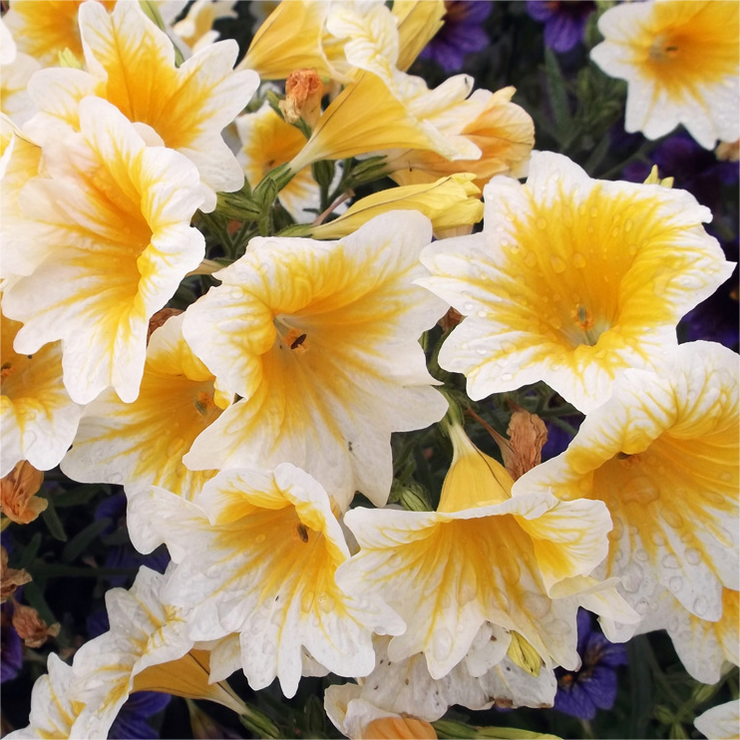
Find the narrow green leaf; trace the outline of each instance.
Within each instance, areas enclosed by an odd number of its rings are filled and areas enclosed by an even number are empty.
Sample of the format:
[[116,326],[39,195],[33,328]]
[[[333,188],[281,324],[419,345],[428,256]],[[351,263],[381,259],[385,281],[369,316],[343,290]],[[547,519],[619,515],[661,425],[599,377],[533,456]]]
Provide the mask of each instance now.
[[104,529],[110,525],[111,521],[108,517],[94,521],[78,533],[63,549],[61,560],[65,563],[69,563],[73,561],[86,550],[88,546]]
[[545,57],[546,86],[559,138],[566,135],[571,127],[571,115],[569,107],[566,84],[555,55],[550,49],[545,48]]
[[48,506],[40,515],[48,528],[51,535],[56,539],[66,543],[68,539],[62,523],[56,512],[55,503],[55,497],[48,496],[44,498],[48,501]]
[[56,620],[44,597],[43,592],[36,581],[32,581],[24,586],[23,594],[24,600],[34,609],[38,612],[40,618],[48,625],[53,624]]
[[65,492],[54,494],[54,504],[55,508],[61,508],[85,504],[101,492],[109,493],[109,487],[96,484],[85,484]]
[[37,532],[26,546],[20,550],[21,556],[14,567],[18,569],[28,569],[28,567],[36,557],[42,541],[42,536],[40,532]]

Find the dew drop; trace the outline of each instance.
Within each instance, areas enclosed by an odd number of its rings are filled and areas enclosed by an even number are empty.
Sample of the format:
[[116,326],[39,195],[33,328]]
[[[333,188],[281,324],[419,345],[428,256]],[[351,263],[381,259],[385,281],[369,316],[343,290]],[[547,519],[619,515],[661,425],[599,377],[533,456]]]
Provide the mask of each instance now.
[[507,352],[505,353],[510,353],[516,350],[516,345],[513,341],[509,340],[503,340],[500,345],[502,351]]
[[598,215],[598,209],[594,206],[592,206],[589,211],[589,215],[593,218],[596,218]]
[[638,247],[636,244],[632,243],[630,245],[629,243],[627,250],[629,255],[632,256],[636,255],[637,251],[638,251]]
[[501,375],[501,379],[506,382],[508,382],[512,380],[513,379],[513,375],[512,374],[507,372],[508,373],[504,373]]
[[479,318],[485,318],[489,315],[488,314],[485,310],[480,309],[482,310],[477,311],[476,314]]
[[725,471],[720,472],[719,477],[721,481],[726,482],[731,482],[733,479],[733,474],[729,471],[725,470]]
[[623,227],[625,233],[629,233],[632,230],[633,226],[633,221],[629,218],[625,220]]
[[676,528],[680,528],[683,524],[683,517],[671,508],[666,507],[662,509],[660,513],[662,517],[671,527]]
[[567,267],[566,262],[562,258],[557,255],[550,255],[550,263],[552,268],[555,273],[561,273],[565,271]]
[[537,258],[534,252],[529,251],[524,259],[525,264],[530,268],[534,268],[537,264]]
[[473,303],[468,302],[463,305],[463,307],[464,311],[468,314],[472,312],[473,311],[475,307]]
[[541,230],[545,230],[546,229],[548,224],[546,219],[542,218],[544,217],[540,217],[536,219],[536,224],[537,228]]
[[707,613],[709,606],[707,599],[703,596],[698,596],[695,600],[693,604],[693,611],[697,616],[701,617]]
[[260,544],[265,541],[266,537],[266,535],[262,534],[256,535],[255,540],[254,540],[256,544]]
[[484,356],[488,354],[486,348],[482,347],[477,347],[476,349],[476,353],[481,356]]
[[586,266],[587,262],[585,256],[579,252],[575,252],[572,257],[572,263],[574,267],[578,268],[582,268]]
[[550,599],[545,596],[544,595],[532,592],[527,592],[523,599],[527,612],[531,614],[534,618],[539,619],[543,618],[548,613],[551,604]]
[[432,645],[435,657],[438,661],[442,661],[448,658],[452,650],[453,644],[453,637],[449,630],[445,629],[441,629],[435,632],[432,642]]
[[644,550],[637,550],[634,554],[635,558],[640,561],[645,562],[649,560],[649,556],[647,552]]
[[662,558],[662,564],[664,568],[671,569],[676,569],[680,567],[680,564],[676,556],[672,554],[668,554]]
[[318,605],[320,610],[326,613],[331,612],[335,605],[335,600],[330,595],[326,594],[321,594],[318,598]]
[[682,588],[683,584],[683,579],[678,576],[674,576],[669,579],[668,585],[671,591],[675,593],[679,592]]
[[635,606],[635,611],[642,615],[643,615],[647,612],[649,605],[646,599],[640,599]]
[[697,565],[702,562],[702,553],[698,549],[694,548],[688,548],[685,552],[685,557],[688,563],[692,565]]

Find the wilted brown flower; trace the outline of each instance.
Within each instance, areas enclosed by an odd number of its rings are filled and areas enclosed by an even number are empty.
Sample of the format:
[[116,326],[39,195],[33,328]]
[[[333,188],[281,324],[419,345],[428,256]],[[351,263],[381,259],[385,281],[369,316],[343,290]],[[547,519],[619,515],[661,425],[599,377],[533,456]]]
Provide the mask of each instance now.
[[44,498],[35,497],[43,482],[44,474],[36,469],[27,461],[23,460],[18,463],[9,474],[0,480],[0,510],[12,521],[19,524],[26,524],[36,519],[48,506],[48,502]]
[[54,637],[58,635],[60,630],[60,626],[57,622],[49,627],[39,616],[36,610],[31,607],[13,601],[14,609],[12,619],[12,623],[19,636],[27,647],[34,648],[41,647],[49,637]]
[[0,547],[0,603],[4,603],[15,591],[17,587],[29,582],[33,579],[24,569],[14,569],[8,567],[8,554],[4,547]]
[[301,69],[291,72],[286,81],[286,99],[278,104],[287,123],[296,123],[301,117],[312,130],[315,126],[321,114],[321,99],[324,93],[324,85],[315,69]]

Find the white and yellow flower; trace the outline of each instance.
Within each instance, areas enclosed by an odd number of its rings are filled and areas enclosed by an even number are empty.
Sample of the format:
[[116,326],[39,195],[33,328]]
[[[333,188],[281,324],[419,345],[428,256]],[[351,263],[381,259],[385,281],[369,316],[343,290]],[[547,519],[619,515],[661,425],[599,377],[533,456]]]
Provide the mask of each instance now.
[[41,66],[33,57],[18,51],[12,35],[7,27],[3,17],[0,21],[0,40],[2,48],[0,52],[0,110],[7,115],[18,125],[25,123],[35,112],[35,108],[27,91],[27,85],[31,75]]
[[110,388],[86,407],[73,445],[62,462],[62,470],[75,481],[123,484],[128,492],[156,484],[189,499],[216,473],[212,470],[191,472],[182,462],[182,458],[198,435],[214,421],[229,402],[214,386],[214,377],[194,355],[182,336],[181,330],[183,315],[172,317],[152,334],[147,350],[147,357],[138,398],[133,403],[123,403]]
[[607,504],[615,527],[609,535],[609,553],[598,574],[621,579],[620,591],[639,614],[647,615],[664,588],[674,595],[683,609],[701,619],[716,622],[723,615],[723,589],[739,590],[738,555],[738,366],[736,353],[714,342],[691,342],[674,349],[673,362],[659,375],[642,371],[626,371],[607,402],[589,414],[565,453],[529,471],[530,490],[548,491],[565,500],[587,497]]
[[30,275],[16,279],[3,294],[3,313],[24,324],[15,336],[14,349],[18,354],[33,354],[50,342],[62,340],[64,384],[73,401],[85,404],[110,385],[128,403],[137,397],[145,360],[148,319],[171,298],[185,274],[198,266],[204,255],[204,238],[189,222],[202,200],[200,177],[194,165],[180,153],[161,147],[147,147],[130,122],[113,105],[99,98],[88,97],[79,106],[81,131],[44,146],[46,174],[29,180],[18,197],[18,206],[31,226],[28,239],[38,239],[40,227],[48,254]]
[[110,626],[109,630],[84,644],[75,654],[70,689],[71,697],[84,705],[73,723],[69,737],[99,738],[106,736],[120,708],[132,692],[152,690],[190,698],[206,699],[222,704],[240,714],[244,705],[227,686],[209,683],[209,655],[207,650],[199,649],[187,635],[188,615],[162,598],[168,577],[142,566],[130,591],[115,587],[106,593],[106,605]]
[[515,482],[502,466],[476,448],[457,423],[449,426],[454,454],[436,513],[356,508],[346,512],[344,520],[359,542],[360,552],[339,569],[338,582],[348,591],[382,599],[401,615],[408,626],[405,633],[390,640],[387,656],[395,662],[423,652],[433,679],[443,678],[465,657],[481,627],[489,623],[517,633],[534,649],[547,668],[557,665],[578,667],[580,661],[576,651],[576,614],[579,602],[622,621],[632,621],[629,608],[609,585],[600,584],[588,576],[607,554],[610,520],[603,502],[561,501],[548,492],[529,493],[526,474]]
[[51,653],[48,658],[47,667],[48,673],[38,678],[33,687],[31,695],[31,708],[28,726],[14,731],[5,736],[10,740],[37,740],[42,737],[51,740],[68,740],[71,736],[71,728],[85,705],[71,695],[70,688],[73,677],[72,668],[61,660],[57,654]]
[[221,136],[221,132],[245,106],[260,82],[252,71],[235,72],[233,68],[238,51],[236,42],[229,40],[213,44],[196,53],[179,67],[175,66],[173,45],[168,36],[147,18],[137,2],[119,2],[110,14],[98,2],[87,2],[80,7],[79,20],[87,72],[74,69],[43,70],[32,78],[29,90],[40,111],[28,124],[30,130],[42,144],[49,138],[56,138],[62,124],[78,129],[78,104],[85,95],[95,95],[107,100],[138,126],[148,143],[157,143],[180,152],[196,165],[203,183],[205,199],[200,208],[206,212],[215,209],[217,192],[238,190],[243,184],[243,173],[235,157]]
[[390,432],[423,428],[443,417],[447,403],[435,389],[417,338],[444,314],[445,304],[412,282],[426,272],[417,258],[422,247],[431,240],[431,223],[419,213],[395,211],[376,217],[344,240],[329,242],[287,237],[253,238],[243,258],[214,275],[223,282],[186,309],[182,332],[196,354],[216,377],[220,387],[241,397],[196,439],[184,462],[190,469],[274,466],[287,460],[303,468],[321,482],[342,510],[359,490],[380,507],[387,501],[392,479]]
[[253,689],[265,688],[277,677],[286,696],[294,696],[302,673],[303,648],[319,663],[338,675],[361,676],[371,672],[375,662],[371,632],[397,633],[404,628],[400,619],[385,607],[346,593],[335,582],[336,569],[349,558],[349,551],[327,493],[309,474],[285,462],[272,473],[244,469],[223,471],[205,485],[192,504],[160,488],[134,497],[129,507],[142,525],[131,534],[138,549],[148,551],[164,540],[176,564],[165,595],[189,611],[189,635],[196,640],[212,640],[239,632],[242,668]]
[[418,281],[452,304],[465,318],[446,340],[438,356],[442,368],[467,375],[467,394],[474,400],[543,380],[584,413],[608,399],[615,378],[627,367],[654,368],[664,361],[670,347],[676,345],[675,325],[685,313],[709,296],[733,271],[717,241],[706,233],[702,225],[712,214],[687,192],[653,185],[593,180],[567,157],[544,152],[533,154],[526,185],[507,177],[496,177],[484,188],[485,208],[483,233],[440,241],[424,250],[422,260],[433,276]]
[[736,141],[740,135],[740,119],[736,113],[740,104],[740,6],[735,2],[682,2],[678,0],[659,0],[655,2],[621,4],[607,10],[599,20],[598,27],[606,40],[591,50],[591,57],[608,75],[628,80],[625,129],[629,132],[641,131],[648,138],[655,139],[671,131],[681,123],[700,145],[707,149],[713,149],[717,141]]

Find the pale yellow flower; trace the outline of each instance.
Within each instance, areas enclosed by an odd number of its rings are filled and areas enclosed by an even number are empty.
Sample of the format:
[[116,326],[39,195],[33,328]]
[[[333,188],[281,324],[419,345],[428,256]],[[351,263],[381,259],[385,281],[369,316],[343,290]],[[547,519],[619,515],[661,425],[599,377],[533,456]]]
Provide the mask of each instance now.
[[132,125],[111,103],[90,96],[80,103],[80,130],[44,147],[45,174],[33,178],[23,187],[17,203],[30,227],[26,234],[21,230],[18,240],[42,238],[47,257],[30,275],[18,278],[3,292],[3,313],[22,323],[13,343],[17,354],[34,354],[49,342],[62,340],[64,385],[73,401],[86,404],[111,384],[124,402],[136,399],[144,367],[148,319],[171,298],[184,275],[198,266],[204,255],[204,238],[189,222],[203,198],[199,174],[194,165],[180,153],[161,147],[147,147]]
[[736,353],[714,342],[694,342],[678,346],[660,376],[643,371],[626,371],[607,402],[587,415],[576,437],[564,453],[527,473],[531,490],[548,491],[565,500],[585,497],[607,503],[615,527],[609,535],[609,553],[598,574],[621,579],[621,592],[638,613],[646,616],[662,593],[658,585],[673,594],[684,610],[701,619],[715,621],[721,618],[723,588],[738,590],[738,485],[738,365]]
[[[391,639],[387,656],[394,662],[423,652],[431,677],[438,680],[446,675],[465,657],[481,627],[488,623],[519,633],[536,651],[548,669],[556,665],[578,667],[579,661],[576,651],[576,614],[579,603],[607,612],[620,621],[630,621],[629,608],[612,590],[588,577],[607,553],[607,533],[612,526],[602,502],[560,501],[548,492],[529,493],[526,474],[515,483],[503,467],[475,447],[458,424],[449,427],[454,453],[437,512],[418,512],[356,508],[346,512],[344,520],[357,539],[361,550],[337,572],[339,583],[348,591],[382,599],[401,615],[408,627],[404,633]],[[606,600],[600,605],[590,604],[590,599],[599,588]]]
[[533,155],[526,185],[504,176],[494,177],[484,190],[485,205],[483,233],[436,242],[422,252],[422,260],[433,276],[419,281],[444,299],[466,317],[447,338],[438,356],[442,368],[467,375],[467,394],[475,400],[543,380],[584,413],[606,400],[616,377],[628,367],[651,368],[659,366],[676,342],[675,326],[683,315],[713,292],[733,270],[716,240],[702,226],[712,215],[687,192],[653,185],[595,180],[563,155],[540,151]]
[[346,212],[333,221],[315,226],[296,227],[305,235],[321,239],[335,239],[348,235],[372,218],[390,210],[417,210],[431,220],[434,231],[452,229],[475,224],[483,218],[483,206],[478,188],[471,182],[474,178],[473,174],[464,173],[449,175],[429,184],[403,186],[379,191],[354,202]]
[[0,22],[0,44],[3,48],[0,52],[0,110],[7,115],[18,125],[24,124],[33,114],[35,110],[27,90],[28,81],[33,73],[41,67],[33,57],[18,51],[14,40],[3,19]]
[[192,504],[159,488],[134,496],[130,506],[141,525],[131,534],[140,550],[148,551],[164,540],[175,563],[164,595],[188,610],[189,635],[198,640],[219,639],[238,632],[241,649],[241,667],[254,690],[268,686],[277,677],[286,696],[294,696],[302,673],[303,648],[319,663],[338,675],[361,676],[372,672],[375,660],[371,638],[373,630],[396,634],[404,625],[389,609],[344,592],[335,582],[336,569],[350,554],[326,491],[305,472],[285,462],[271,472],[241,469],[221,472],[205,485]]
[[[322,159],[340,159],[388,149],[418,149],[434,151],[450,159],[473,159],[480,155],[480,150],[471,140],[459,135],[447,136],[429,119],[465,99],[469,93],[471,81],[463,75],[451,78],[431,92],[422,79],[398,73],[391,88],[382,78],[371,72],[361,71],[344,89],[324,112],[305,147],[291,162],[291,170],[295,172],[306,165]],[[424,106],[416,105],[421,98]]]
[[591,57],[607,74],[627,80],[628,86],[625,128],[629,132],[640,131],[651,140],[663,136],[682,123],[700,145],[707,149],[713,149],[717,140],[734,141],[740,136],[740,119],[738,115],[740,75],[740,5],[736,2],[660,0],[653,2],[620,4],[608,10],[600,17],[598,27],[606,40],[592,50]]
[[[276,166],[286,163],[299,153],[306,143],[306,139],[299,129],[285,122],[266,102],[257,112],[244,114],[236,119],[235,123],[242,146],[237,158],[245,171],[247,182],[255,188],[265,175]],[[290,181],[280,192],[278,197],[281,204],[298,223],[316,218],[320,205],[320,189],[312,175],[311,168],[307,166],[296,173]]]
[[447,405],[428,372],[418,337],[444,314],[444,304],[412,281],[426,272],[418,259],[421,248],[431,240],[431,224],[421,213],[393,211],[375,218],[345,239],[330,242],[284,237],[253,238],[244,257],[214,275],[222,282],[186,309],[183,325],[184,338],[217,379],[220,387],[241,397],[196,439],[184,463],[193,469],[275,466],[286,459],[303,468],[323,484],[342,511],[359,490],[378,506],[386,503],[392,479],[390,432],[423,428],[441,418]]
[[441,132],[450,136],[462,136],[477,146],[481,153],[477,157],[452,161],[430,150],[391,151],[386,153],[386,166],[395,181],[401,184],[430,182],[441,176],[461,172],[476,173],[475,185],[482,188],[494,175],[503,174],[519,177],[524,176],[534,142],[534,125],[530,116],[519,106],[510,101],[516,89],[509,87],[493,92],[477,89],[468,99],[441,111],[427,111],[423,97],[409,102],[410,108],[416,115],[437,125]]

